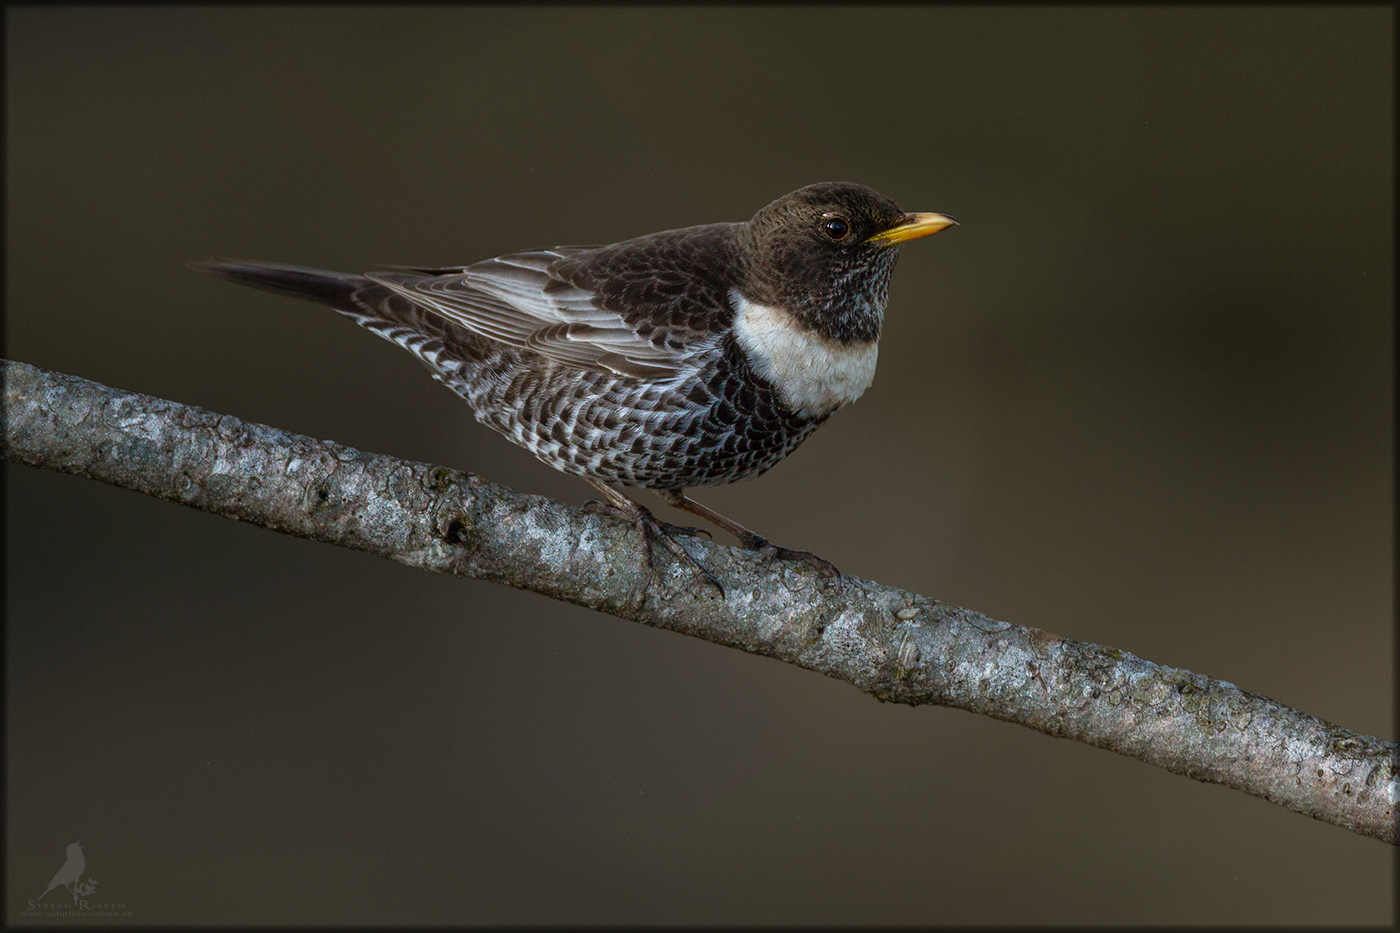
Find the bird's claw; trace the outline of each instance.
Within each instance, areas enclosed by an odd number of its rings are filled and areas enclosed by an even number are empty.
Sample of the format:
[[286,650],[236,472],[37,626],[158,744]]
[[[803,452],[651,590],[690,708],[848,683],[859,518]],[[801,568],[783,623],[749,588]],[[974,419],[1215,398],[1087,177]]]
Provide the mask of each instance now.
[[789,548],[773,544],[760,536],[754,536],[754,538],[743,541],[744,546],[770,560],[799,561],[813,566],[825,576],[834,580],[839,591],[844,588],[844,578],[840,571],[829,561],[809,551]]
[[657,575],[651,548],[652,541],[658,541],[676,556],[681,562],[690,566],[719,592],[721,598],[725,598],[725,591],[722,585],[703,563],[688,553],[676,539],[677,536],[686,537],[702,535],[713,538],[707,530],[673,525],[658,520],[649,511],[639,506],[636,514],[631,514],[612,504],[596,498],[586,500],[581,507],[590,512],[616,515],[635,524],[639,529],[643,537],[645,564],[649,582],[655,580]]
[[650,543],[652,539],[658,540],[684,563],[688,564],[696,570],[696,576],[702,577],[717,589],[722,600],[725,596],[725,590],[719,581],[704,564],[687,552],[675,539],[675,535],[690,536],[709,533],[701,529],[680,527],[659,521],[647,511],[643,511],[640,521],[646,546],[647,567],[649,574],[654,577],[655,569],[652,561]]
[[713,534],[706,529],[684,526],[678,526],[657,520],[657,524],[662,527],[667,534],[674,536],[692,537],[702,535],[706,536],[708,539],[713,540]]

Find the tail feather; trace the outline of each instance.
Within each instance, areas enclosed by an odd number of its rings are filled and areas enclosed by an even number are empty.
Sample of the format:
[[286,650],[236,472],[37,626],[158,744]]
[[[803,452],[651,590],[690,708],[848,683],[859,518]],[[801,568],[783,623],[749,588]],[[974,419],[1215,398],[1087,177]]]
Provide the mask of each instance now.
[[[410,352],[451,390],[466,397],[471,389],[460,373],[467,361],[481,361],[491,342],[473,334],[426,307],[365,276],[276,263],[229,259],[213,259],[186,264],[191,268],[240,284],[329,306],[362,327]],[[426,274],[441,270],[418,270]]]
[[271,292],[327,305],[342,310],[356,309],[355,293],[376,284],[365,276],[276,263],[231,259],[212,259],[187,263],[187,267],[231,281]]

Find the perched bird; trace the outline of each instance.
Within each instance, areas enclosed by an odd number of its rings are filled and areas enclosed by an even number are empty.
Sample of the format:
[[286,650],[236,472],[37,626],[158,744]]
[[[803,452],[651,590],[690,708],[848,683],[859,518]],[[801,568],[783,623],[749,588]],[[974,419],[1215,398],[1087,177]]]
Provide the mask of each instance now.
[[889,283],[901,243],[939,232],[956,222],[942,213],[905,213],[890,199],[862,185],[838,182],[809,185],[770,203],[746,222],[713,224],[661,232],[606,246],[566,246],[512,253],[458,268],[391,267],[360,275],[244,260],[213,260],[189,265],[232,281],[324,304],[414,354],[440,382],[465,399],[478,419],[557,469],[589,481],[614,508],[717,584],[713,577],[671,537],[676,531],[622,493],[619,486],[639,487],[734,534],[745,547],[779,558],[808,560],[834,574],[832,565],[806,552],[782,548],[685,496],[688,487],[719,485],[761,474],[783,459],[841,406],[857,399],[872,382]]
[[[40,899],[47,895],[50,891],[60,886],[69,888],[80,879],[85,869],[85,857],[79,843],[75,842],[66,847],[67,859],[64,864],[53,877],[44,893],[40,895]],[[76,903],[77,897],[75,893],[74,898]]]

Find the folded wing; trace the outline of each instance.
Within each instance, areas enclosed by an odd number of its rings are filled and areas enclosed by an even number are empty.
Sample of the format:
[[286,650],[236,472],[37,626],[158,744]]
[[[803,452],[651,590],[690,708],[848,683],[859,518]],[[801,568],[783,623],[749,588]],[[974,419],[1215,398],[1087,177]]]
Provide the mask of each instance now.
[[514,347],[531,350],[560,363],[586,371],[614,373],[641,378],[664,378],[694,371],[700,359],[713,349],[719,337],[708,335],[684,342],[657,332],[642,334],[620,314],[600,305],[595,292],[551,274],[551,268],[587,248],[564,248],[513,253],[441,274],[424,275],[425,270],[372,272],[367,278],[476,335]]

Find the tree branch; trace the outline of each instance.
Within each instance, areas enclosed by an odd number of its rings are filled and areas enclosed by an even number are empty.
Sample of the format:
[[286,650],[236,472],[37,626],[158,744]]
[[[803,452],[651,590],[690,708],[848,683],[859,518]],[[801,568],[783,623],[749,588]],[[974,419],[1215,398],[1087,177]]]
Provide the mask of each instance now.
[[353,548],[432,571],[492,580],[660,628],[765,655],[851,683],[882,701],[952,706],[1132,756],[1181,775],[1234,788],[1365,835],[1397,845],[1400,751],[1394,743],[1351,732],[1225,682],[1145,661],[1125,652],[1003,622],[923,596],[848,576],[842,589],[809,566],[773,563],[748,552],[687,538],[686,545],[724,582],[724,598],[660,548],[656,552],[657,580],[649,580],[637,530],[620,520],[511,490],[470,474],[369,453],[19,363],[3,361],[5,460],[80,475],[294,535]]

